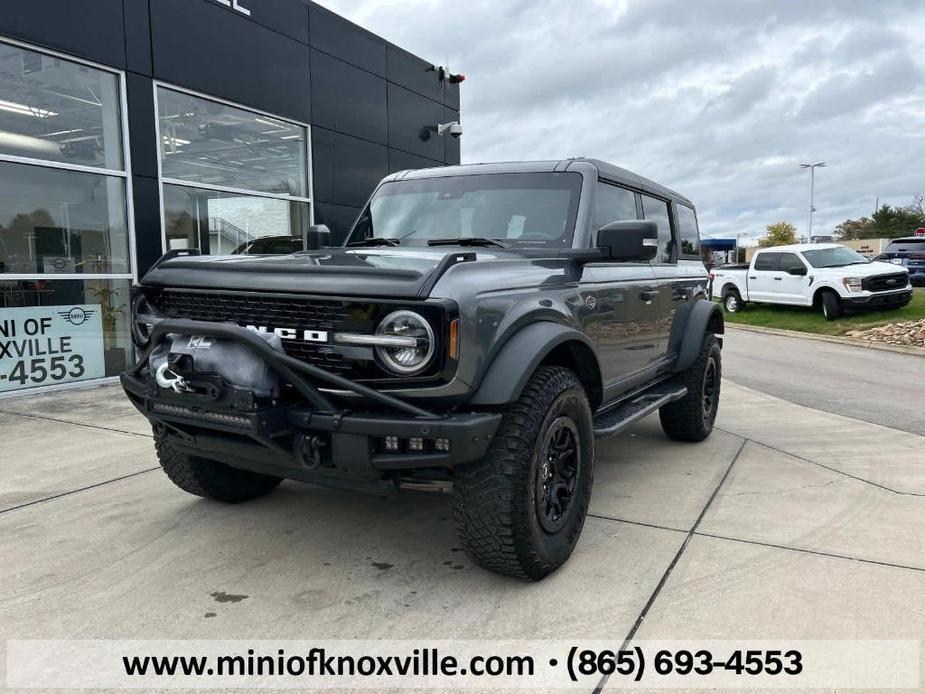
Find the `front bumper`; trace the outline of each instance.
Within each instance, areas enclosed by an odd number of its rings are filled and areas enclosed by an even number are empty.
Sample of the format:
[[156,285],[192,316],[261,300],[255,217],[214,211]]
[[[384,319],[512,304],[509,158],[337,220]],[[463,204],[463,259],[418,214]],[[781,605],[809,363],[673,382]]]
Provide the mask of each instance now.
[[[180,451],[262,473],[326,485],[390,494],[401,471],[451,467],[483,458],[502,418],[496,412],[433,413],[299,361],[275,351],[249,331],[238,326],[186,320],[165,320],[154,328],[151,344],[135,366],[121,376],[122,385],[131,402],[155,426],[155,433]],[[263,404],[234,387],[224,387],[210,397],[180,393],[156,385],[143,370],[156,345],[169,333],[218,336],[247,345],[292,385],[296,397],[283,404]],[[363,412],[337,408],[316,386],[316,380],[351,390],[379,408]],[[385,437],[397,438],[399,450],[386,450]],[[420,439],[420,446],[413,449],[411,439]]]
[[899,291],[869,293],[863,296],[849,296],[844,299],[845,305],[854,308],[891,308],[900,306],[904,306],[909,303],[913,295],[913,289],[910,287]]

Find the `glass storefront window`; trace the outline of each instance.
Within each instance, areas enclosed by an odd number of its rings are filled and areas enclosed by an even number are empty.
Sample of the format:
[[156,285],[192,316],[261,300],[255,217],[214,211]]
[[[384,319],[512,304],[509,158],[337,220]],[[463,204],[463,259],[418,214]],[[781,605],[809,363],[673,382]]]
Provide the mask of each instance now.
[[125,182],[121,177],[102,175],[0,161],[0,274],[105,274],[130,272]]
[[307,131],[305,127],[217,102],[159,86],[157,92],[162,178],[178,181],[266,193],[308,197],[307,170]]
[[13,280],[0,277],[0,393],[44,386],[115,376],[126,369],[133,354],[129,333],[130,280],[86,279]]
[[[256,252],[260,248],[284,248],[286,252],[292,252],[287,240],[294,237],[300,240],[309,223],[309,204],[304,202],[252,196],[166,184],[163,188],[165,226],[168,249],[185,248],[199,248],[202,252],[215,255],[225,255],[244,252]],[[268,244],[253,244],[258,239],[267,239]],[[283,243],[275,244],[270,240],[277,240]]]
[[129,327],[129,310],[132,267],[128,197],[129,188],[121,102],[122,79],[119,73],[0,40],[0,393],[115,376],[125,370],[133,353]]
[[53,56],[0,42],[0,154],[85,166],[99,167],[114,170],[124,171],[120,117],[119,80],[115,74]]

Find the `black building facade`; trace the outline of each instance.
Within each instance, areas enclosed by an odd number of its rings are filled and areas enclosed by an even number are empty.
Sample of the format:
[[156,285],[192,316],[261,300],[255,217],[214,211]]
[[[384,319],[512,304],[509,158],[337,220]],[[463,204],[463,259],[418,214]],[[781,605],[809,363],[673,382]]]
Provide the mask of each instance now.
[[12,391],[112,376],[122,370],[131,351],[128,333],[129,286],[167,249],[196,247],[205,253],[229,253],[263,237],[298,236],[311,222],[327,224],[340,241],[377,181],[392,171],[459,163],[459,140],[448,137],[422,137],[422,129],[459,119],[459,86],[442,79],[431,64],[306,0],[8,0],[0,13],[0,396]]

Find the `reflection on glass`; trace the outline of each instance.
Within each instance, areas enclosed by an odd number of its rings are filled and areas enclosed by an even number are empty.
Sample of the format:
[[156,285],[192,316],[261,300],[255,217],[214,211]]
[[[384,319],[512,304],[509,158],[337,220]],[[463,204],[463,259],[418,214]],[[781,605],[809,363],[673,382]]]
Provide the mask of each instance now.
[[[9,348],[0,354],[0,392],[118,375],[127,368],[133,356],[129,327],[130,282],[126,280],[13,280],[0,278],[0,340]],[[28,360],[19,356],[20,352],[29,356]]]
[[130,273],[124,180],[118,177],[0,162],[0,273]]
[[647,220],[655,221],[658,227],[658,250],[653,262],[660,263],[672,263],[673,251],[673,243],[668,205],[665,201],[642,194],[644,217]]
[[163,177],[192,182],[249,190],[306,197],[306,129],[271,117],[257,114],[205,99],[158,87],[158,110],[161,139],[160,146]]
[[118,79],[114,74],[18,47],[0,43],[0,153],[10,155],[118,170],[123,170]]
[[[276,237],[301,237],[309,224],[309,207],[308,203],[233,194],[173,185],[164,185],[164,210],[167,248],[199,248],[204,254],[225,255],[243,251],[257,239]],[[283,243],[268,245],[274,247],[288,247]]]

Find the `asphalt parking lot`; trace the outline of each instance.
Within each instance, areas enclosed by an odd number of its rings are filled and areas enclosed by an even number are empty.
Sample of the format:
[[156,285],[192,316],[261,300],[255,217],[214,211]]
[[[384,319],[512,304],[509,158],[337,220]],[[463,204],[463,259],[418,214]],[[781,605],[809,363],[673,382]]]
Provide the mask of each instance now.
[[114,385],[0,402],[0,645],[10,638],[441,638],[600,638],[621,642],[637,624],[639,639],[925,639],[925,437],[807,408],[725,382],[717,432],[703,445],[667,441],[654,417],[599,447],[591,517],[571,562],[547,580],[534,585],[494,575],[471,565],[455,543],[449,496],[415,491],[389,501],[286,482],[274,495],[231,507],[189,496],[174,488],[157,468],[148,428]]

